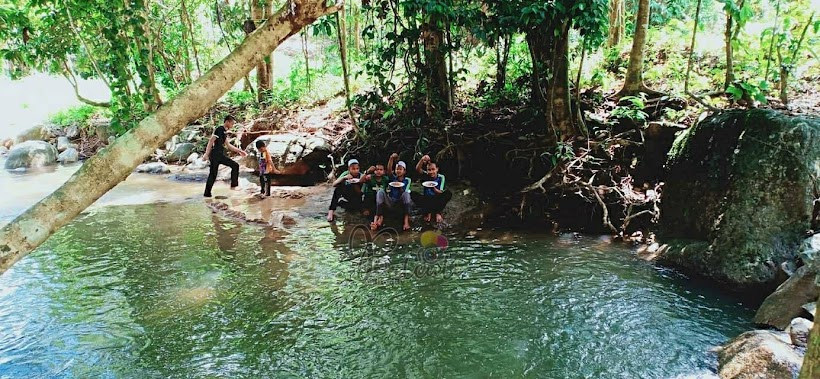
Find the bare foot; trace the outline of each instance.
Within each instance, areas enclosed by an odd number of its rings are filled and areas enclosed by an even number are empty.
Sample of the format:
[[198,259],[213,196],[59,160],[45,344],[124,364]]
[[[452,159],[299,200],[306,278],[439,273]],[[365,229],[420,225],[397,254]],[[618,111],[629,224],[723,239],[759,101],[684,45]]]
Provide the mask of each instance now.
[[436,214],[436,222],[439,223],[443,223],[444,221],[443,216],[440,214]]
[[335,218],[335,214],[333,210],[329,210],[328,212],[327,219],[328,222],[333,222]]
[[431,216],[432,218],[431,214],[425,214],[424,219],[425,222],[430,222],[431,220]]
[[235,187],[234,187],[229,188],[233,191],[237,191],[241,189],[241,188],[237,186]]

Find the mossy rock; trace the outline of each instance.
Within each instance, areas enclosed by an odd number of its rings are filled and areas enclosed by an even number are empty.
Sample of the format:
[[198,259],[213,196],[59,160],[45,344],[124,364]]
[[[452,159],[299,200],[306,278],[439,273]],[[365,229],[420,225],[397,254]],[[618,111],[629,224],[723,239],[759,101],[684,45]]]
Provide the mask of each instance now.
[[669,244],[659,259],[735,285],[740,288],[764,285],[772,287],[784,278],[779,269],[781,262],[796,259],[798,246],[811,226],[815,189],[820,187],[820,117],[792,117],[770,110],[726,111],[708,118],[678,136],[669,154],[667,165],[668,174],[663,196],[660,238]]

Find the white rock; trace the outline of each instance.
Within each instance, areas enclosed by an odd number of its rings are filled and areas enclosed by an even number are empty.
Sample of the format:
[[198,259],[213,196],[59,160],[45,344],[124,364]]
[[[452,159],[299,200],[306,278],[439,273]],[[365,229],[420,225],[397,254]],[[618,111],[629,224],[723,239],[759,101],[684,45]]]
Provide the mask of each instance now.
[[58,138],[57,136],[57,149],[59,152],[63,152],[67,150],[70,146],[70,141],[68,137],[63,136],[59,136]]
[[186,166],[186,169],[191,170],[200,170],[209,167],[209,161],[205,161],[201,159],[197,158],[194,162],[191,163]]
[[58,155],[57,161],[64,164],[77,162],[79,159],[79,152],[75,149],[70,147]]
[[789,327],[789,334],[791,342],[793,345],[801,347],[806,347],[807,345],[809,333],[813,326],[813,322],[810,321],[804,318],[799,318],[799,317],[792,320]]
[[170,173],[170,169],[164,163],[160,162],[154,162],[150,163],[142,164],[136,167],[136,172],[141,173],[161,174]]
[[199,154],[194,152],[195,153],[192,153],[188,156],[186,161],[190,164],[195,162],[199,158]]

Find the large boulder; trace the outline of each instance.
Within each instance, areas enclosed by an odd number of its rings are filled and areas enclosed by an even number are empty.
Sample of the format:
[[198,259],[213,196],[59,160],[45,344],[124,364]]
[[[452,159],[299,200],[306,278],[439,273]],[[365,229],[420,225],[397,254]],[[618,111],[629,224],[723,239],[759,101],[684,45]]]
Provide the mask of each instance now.
[[723,346],[717,349],[719,366],[719,374],[721,378],[744,379],[797,379],[803,359],[803,353],[791,345],[789,336],[785,333],[762,330],[755,330],[744,333],[733,339]]
[[782,263],[796,258],[798,245],[812,225],[815,179],[820,177],[820,117],[790,117],[771,110],[726,111],[708,118],[678,136],[669,155],[667,163],[668,172],[662,205],[660,239],[668,244],[658,253],[661,263],[671,264],[728,283],[738,290],[772,289],[787,276],[779,269]]
[[27,141],[13,146],[9,153],[4,165],[5,169],[10,170],[21,168],[31,168],[42,167],[56,164],[58,152],[56,148],[47,142],[41,141]]
[[50,136],[47,128],[41,125],[37,125],[20,133],[15,139],[15,143],[19,144],[24,142],[31,141],[41,141],[49,138]]
[[168,162],[175,162],[186,161],[193,152],[196,146],[192,143],[180,143],[175,145],[170,153],[165,156]]
[[58,155],[57,161],[64,164],[77,162],[79,159],[79,153],[74,147],[70,147]]
[[787,327],[792,319],[799,316],[804,312],[803,305],[809,302],[816,300],[818,296],[818,292],[815,282],[816,272],[810,266],[802,266],[797,270],[793,276],[779,286],[772,294],[767,297],[759,308],[755,316],[753,321],[758,324],[771,326],[783,330]]
[[248,156],[242,162],[248,167],[258,171],[258,152],[255,146],[257,141],[263,141],[271,155],[273,161],[277,168],[282,171],[282,175],[306,177],[310,172],[315,172],[320,164],[329,163],[328,156],[332,151],[331,145],[323,138],[307,135],[300,135],[292,133],[283,133],[285,134],[265,135],[256,138],[247,148]]

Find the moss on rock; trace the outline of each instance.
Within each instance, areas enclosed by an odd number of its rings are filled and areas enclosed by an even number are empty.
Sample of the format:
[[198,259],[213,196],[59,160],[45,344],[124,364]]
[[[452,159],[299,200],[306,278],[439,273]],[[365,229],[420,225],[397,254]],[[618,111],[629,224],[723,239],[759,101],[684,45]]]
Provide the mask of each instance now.
[[741,286],[773,285],[777,283],[780,262],[795,259],[797,247],[811,226],[815,186],[820,174],[820,119],[809,117],[790,117],[771,110],[751,110],[747,111],[729,111],[706,119],[679,136],[669,154],[667,164],[668,174],[662,207],[661,238],[670,243],[659,256],[660,260],[694,270],[707,276]]

